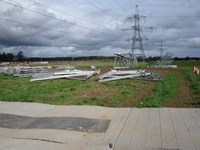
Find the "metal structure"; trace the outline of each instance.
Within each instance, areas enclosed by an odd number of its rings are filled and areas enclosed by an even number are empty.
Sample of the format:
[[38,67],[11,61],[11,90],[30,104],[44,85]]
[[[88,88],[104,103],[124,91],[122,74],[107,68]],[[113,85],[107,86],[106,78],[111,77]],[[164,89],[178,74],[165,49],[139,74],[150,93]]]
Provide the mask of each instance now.
[[162,66],[166,66],[171,64],[173,59],[173,56],[172,58],[173,54],[170,52],[166,52],[165,56],[164,54],[164,50],[163,45],[164,40],[163,42],[161,39],[160,44],[160,60],[156,63],[158,63],[158,65]]
[[[24,77],[31,77],[33,78],[29,80],[32,82],[33,81],[54,80],[52,79],[62,79],[81,80],[86,80],[100,73],[100,70],[91,70],[87,71],[83,70],[70,69],[57,72],[48,72],[47,68],[42,66],[37,66],[39,67],[35,67],[21,68],[21,69],[16,71],[16,70],[13,71],[14,68],[6,68],[1,67],[0,69],[0,73],[9,74],[12,72],[13,75],[21,78]],[[108,72],[99,76],[99,82],[104,82],[116,80],[125,79],[130,79],[149,80],[159,81],[163,80],[162,76],[158,74],[153,73],[145,70],[112,70]],[[12,71],[7,71],[10,70]]]
[[115,53],[115,58],[114,69],[127,68],[133,66],[135,66],[137,63],[137,58],[133,55],[130,54],[132,53]]
[[163,41],[161,39],[160,44],[160,53],[161,61],[163,58],[164,52],[163,45]]
[[65,79],[80,80],[86,80],[93,76],[95,76],[95,75],[100,73],[100,70],[96,71],[90,71],[74,70],[65,70],[63,71],[57,72],[50,74],[39,75],[39,77],[37,74],[31,77],[34,77],[29,81],[40,81],[45,80],[60,79],[64,78]]
[[31,77],[33,78],[29,81],[37,81],[48,80],[66,78],[64,79],[82,80],[86,80],[93,76],[100,73],[100,70],[91,70],[87,71],[81,70],[76,70],[74,66],[69,66],[69,65],[67,66],[59,66],[58,69],[64,69],[64,70],[56,72],[48,71],[53,67],[49,66],[35,66],[33,67],[25,66],[5,67],[0,67],[0,73],[2,73],[8,75],[12,75],[16,77],[22,78],[27,77]]
[[99,76],[99,82],[105,82],[117,80],[126,79],[130,79],[145,80],[162,81],[163,79],[163,77],[159,74],[153,73],[146,70],[122,70],[124,71],[116,70],[112,70],[104,74]]
[[167,65],[171,64],[171,63],[173,59],[172,58],[173,54],[171,52],[167,52],[164,56],[164,52],[163,43],[164,41],[161,40],[160,43],[160,60],[157,62],[161,65]]
[[[130,40],[129,38],[128,41],[132,41],[131,48],[131,49],[130,53],[123,54],[119,53],[115,54],[115,62],[114,66],[125,67],[135,66],[137,64],[137,60],[140,59],[144,60],[145,58],[145,54],[142,42],[143,40],[142,36],[141,38],[141,33],[144,27],[141,27],[140,23],[141,19],[146,19],[146,16],[143,16],[139,15],[139,11],[138,6],[137,4],[135,10],[135,15],[127,18],[130,20],[134,20],[134,24],[131,28],[127,29],[121,29],[124,31],[129,30],[133,30],[134,32],[133,36]],[[154,29],[151,27],[149,28],[145,27],[145,29]]]
[[9,66],[10,67],[4,67],[0,68],[0,73],[6,74],[7,75],[11,75],[22,78],[25,77],[30,77],[35,74],[40,74],[47,73],[48,71],[49,68],[50,70],[50,66],[37,66],[33,67],[25,66],[17,66],[13,67]]
[[139,13],[138,5],[136,5],[135,11],[135,15],[131,17],[127,18],[130,20],[134,19],[132,20],[134,20],[134,24],[136,24],[129,29],[123,29],[126,30],[134,30],[134,34],[131,40],[132,40],[131,51],[130,53],[132,53],[130,54],[136,56],[136,58],[140,58],[145,59],[145,55],[142,42],[143,38],[142,40],[141,33],[142,29],[140,25],[140,20],[142,19],[146,19],[146,16],[140,16]]
[[13,72],[13,76],[20,77],[20,78],[27,77],[31,77],[33,75],[37,74],[41,74],[48,73],[48,67],[46,66],[36,66],[38,67],[33,67],[21,68],[14,73]]
[[170,52],[166,52],[166,54],[164,54],[163,42],[165,42],[161,40],[160,42],[159,40],[160,46],[160,59],[158,60],[157,61],[152,67],[155,68],[177,68],[177,65],[171,65],[171,64],[173,60],[173,54]]

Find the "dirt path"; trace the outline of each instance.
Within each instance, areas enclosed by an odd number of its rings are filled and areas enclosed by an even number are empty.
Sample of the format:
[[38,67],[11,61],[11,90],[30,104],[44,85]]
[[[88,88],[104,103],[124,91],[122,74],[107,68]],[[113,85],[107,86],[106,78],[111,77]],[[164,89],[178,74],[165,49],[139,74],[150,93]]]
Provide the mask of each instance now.
[[173,74],[177,75],[178,79],[178,90],[176,95],[172,98],[168,104],[166,104],[166,107],[172,107],[183,108],[187,108],[194,107],[193,104],[195,101],[195,94],[192,89],[189,82],[185,77],[183,70],[184,69],[151,69],[152,72],[156,72],[161,74],[164,75],[169,74]]
[[176,107],[183,108],[194,107],[193,104],[195,101],[195,93],[194,93],[188,80],[185,78],[183,70],[177,70],[176,73],[177,76],[178,74],[179,82],[179,87],[177,93],[173,99],[165,106],[170,107]]

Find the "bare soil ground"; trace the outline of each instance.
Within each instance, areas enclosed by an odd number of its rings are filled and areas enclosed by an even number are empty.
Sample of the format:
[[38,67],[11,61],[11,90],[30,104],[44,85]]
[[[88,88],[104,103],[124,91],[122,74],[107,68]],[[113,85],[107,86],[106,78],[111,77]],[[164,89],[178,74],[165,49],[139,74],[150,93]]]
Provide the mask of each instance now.
[[[192,105],[195,101],[194,99],[195,95],[191,88],[190,84],[185,77],[182,69],[155,69],[149,68],[146,70],[156,73],[158,73],[164,76],[168,74],[175,74],[178,78],[178,82],[179,86],[178,90],[176,94],[164,107],[173,107],[184,108],[193,107]],[[130,80],[130,85],[132,82],[134,87],[132,90],[133,95],[131,99],[124,100],[124,103],[119,106],[121,107],[128,107],[137,106],[143,101],[145,97],[151,95],[153,92],[155,88],[158,83],[157,81],[148,81]],[[78,96],[83,98],[96,96],[101,98],[102,102],[106,105],[104,106],[112,107],[107,100],[108,97],[115,95],[119,92],[121,91],[121,89],[102,88],[103,87],[93,86],[96,88],[90,88],[86,91],[82,91]],[[101,70],[101,74],[102,74],[110,70],[110,68],[102,68]],[[98,80],[93,78],[92,80]],[[127,86],[128,89],[131,86]]]
[[139,105],[139,103],[143,102],[144,98],[147,96],[151,95],[151,94],[155,88],[158,82],[156,81],[146,81],[142,83],[141,82],[142,81],[139,81],[140,83],[137,84],[136,89],[137,90],[134,95],[134,100],[130,100],[123,104],[125,105],[122,106],[126,107],[137,106]]
[[[71,81],[62,79],[49,81],[29,83],[29,79],[18,79],[13,77],[3,76],[2,74],[0,78],[1,82],[0,99],[4,101],[25,101],[47,103],[53,104],[76,105],[95,105],[109,107],[137,107],[145,98],[153,93],[159,82],[158,81],[154,81],[132,80],[128,79],[108,82],[109,83],[101,83],[97,82],[98,76],[93,77],[86,81]],[[184,73],[182,68],[172,69],[156,69],[148,68],[146,69],[154,73],[158,73],[164,76],[171,74],[175,74],[178,78],[178,90],[175,96],[163,107],[179,107],[183,108],[194,107],[195,101],[197,96],[192,89],[190,84],[185,77]],[[101,69],[101,74],[110,71],[111,67],[107,65],[102,67],[97,67]],[[89,67],[83,67],[83,69],[89,69]],[[99,66],[103,66],[100,63]]]
[[195,102],[195,95],[196,95],[193,91],[189,82],[185,77],[183,73],[183,71],[177,71],[176,75],[177,74],[179,78],[179,87],[177,93],[173,99],[165,106],[170,107],[175,107],[184,108],[193,107],[193,105]]
[[183,69],[149,69],[153,72],[156,72],[161,74],[163,75],[170,74],[174,74],[178,76],[178,87],[179,87],[177,92],[175,96],[166,104],[166,107],[173,107],[184,108],[193,107],[193,103],[195,103],[195,93],[193,91],[189,82],[184,75]]

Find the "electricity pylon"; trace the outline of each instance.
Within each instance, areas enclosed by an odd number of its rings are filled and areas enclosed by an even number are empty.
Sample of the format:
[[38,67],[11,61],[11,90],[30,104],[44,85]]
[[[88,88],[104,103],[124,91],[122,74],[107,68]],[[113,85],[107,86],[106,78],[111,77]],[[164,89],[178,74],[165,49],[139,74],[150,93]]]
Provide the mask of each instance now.
[[170,52],[166,52],[164,55],[164,50],[163,46],[164,48],[163,44],[164,42],[162,39],[160,42],[159,40],[160,46],[160,59],[157,63],[158,66],[166,66],[170,64],[171,64],[171,63],[173,59],[172,58],[173,54]]
[[163,41],[162,40],[158,42],[160,42],[160,54],[161,60],[163,58],[164,54]]
[[131,50],[129,53],[116,53],[115,56],[115,61],[114,66],[123,67],[135,67],[137,64],[138,59],[140,59],[144,60],[145,58],[145,53],[143,47],[143,43],[142,45],[143,38],[141,37],[141,33],[143,29],[154,29],[151,27],[149,28],[145,27],[141,27],[140,24],[140,20],[142,19],[146,19],[146,16],[143,16],[139,15],[139,11],[138,6],[137,4],[135,10],[135,15],[127,18],[130,20],[134,20],[134,24],[131,28],[127,29],[121,29],[124,31],[129,30],[133,30],[134,32],[133,36],[130,40],[129,38],[128,41],[132,41]]
[[[133,30],[134,32],[133,37],[131,39],[127,39],[131,41],[132,41],[131,50],[130,54],[137,58],[138,59],[143,59],[144,61],[145,57],[145,54],[142,42],[144,40],[141,36],[141,33],[143,29],[148,29],[152,30],[154,28],[150,27],[141,27],[140,23],[141,19],[146,19],[146,16],[143,16],[139,15],[139,9],[137,4],[135,10],[135,15],[134,15],[130,17],[127,18],[130,20],[134,20],[134,26],[130,27],[132,28],[127,29],[123,29],[123,31],[129,30]],[[147,39],[146,37],[145,39]]]

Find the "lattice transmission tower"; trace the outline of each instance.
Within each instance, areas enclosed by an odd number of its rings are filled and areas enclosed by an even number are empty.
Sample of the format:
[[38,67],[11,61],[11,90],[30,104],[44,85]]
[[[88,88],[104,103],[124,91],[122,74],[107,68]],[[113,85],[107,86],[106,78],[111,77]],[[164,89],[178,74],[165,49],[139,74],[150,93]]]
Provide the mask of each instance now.
[[163,42],[165,41],[162,40],[158,42],[160,42],[160,54],[161,60],[163,58],[164,54]]
[[159,47],[160,53],[160,60],[157,61],[156,65],[159,66],[166,66],[170,64],[171,64],[171,63],[173,59],[172,56],[174,55],[170,52],[166,52],[164,55],[164,49],[165,51],[164,44],[163,45],[164,41],[162,40],[158,42],[160,43],[160,47],[160,49]]
[[[140,21],[143,19],[146,19],[146,16],[143,16],[139,15],[139,9],[137,4],[135,10],[135,15],[134,15],[130,17],[127,18],[130,20],[134,20],[134,24],[131,28],[127,29],[123,29],[124,31],[129,30],[133,30],[134,32],[133,37],[131,39],[127,39],[131,41],[132,41],[131,50],[131,52],[130,53],[136,57],[138,60],[139,58],[144,60],[145,58],[145,54],[142,41],[143,43],[144,38],[142,38],[141,33],[144,30],[148,30],[146,29],[153,30],[153,28],[151,27],[143,27],[140,25]],[[145,40],[148,40],[146,37]]]
[[[121,54],[122,53],[115,54],[115,66],[116,64],[125,65],[122,67],[126,67],[135,66],[137,64],[137,60],[140,59],[144,60],[145,58],[145,54],[142,41],[144,40],[144,38],[142,38],[141,33],[144,29],[147,30],[153,30],[153,28],[151,27],[142,27],[140,24],[141,19],[146,19],[146,16],[143,16],[139,15],[139,10],[138,5],[136,5],[135,10],[135,14],[132,16],[127,18],[127,19],[132,20],[134,20],[134,25],[129,28],[125,29],[121,29],[124,31],[131,30],[135,31],[133,33],[133,37],[127,40],[128,41],[132,41],[131,47],[131,51],[129,53]],[[148,40],[146,37],[145,39]]]

